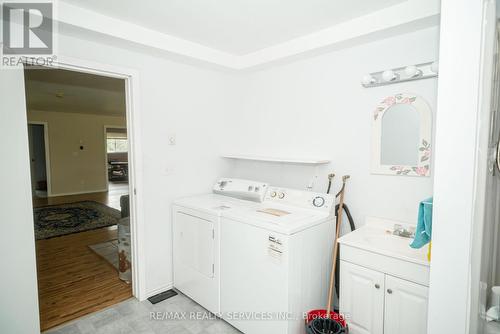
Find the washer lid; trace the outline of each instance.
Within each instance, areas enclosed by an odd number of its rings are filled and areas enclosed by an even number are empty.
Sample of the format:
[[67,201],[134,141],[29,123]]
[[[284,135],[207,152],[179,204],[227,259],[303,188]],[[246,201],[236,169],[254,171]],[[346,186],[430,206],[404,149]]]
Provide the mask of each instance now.
[[263,203],[259,205],[235,208],[232,210],[222,213],[222,217],[235,221],[235,223],[243,223],[252,225],[280,233],[290,235],[321,223],[326,219],[330,217],[328,213],[306,210],[294,207],[280,205],[273,203]]

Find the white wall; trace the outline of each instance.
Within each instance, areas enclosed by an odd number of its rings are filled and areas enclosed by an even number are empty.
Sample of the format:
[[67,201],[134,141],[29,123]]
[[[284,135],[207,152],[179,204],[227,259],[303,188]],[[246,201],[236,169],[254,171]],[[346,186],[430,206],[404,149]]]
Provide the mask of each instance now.
[[428,101],[435,115],[436,102],[437,78],[367,89],[360,86],[360,80],[365,73],[438,59],[438,28],[432,28],[363,45],[252,73],[248,73],[239,78],[240,100],[233,113],[234,131],[230,141],[224,143],[226,152],[236,154],[252,154],[264,156],[304,157],[322,157],[332,159],[330,166],[314,167],[248,162],[233,162],[229,172],[232,176],[262,180],[277,185],[304,189],[317,171],[319,176],[314,189],[318,191],[326,191],[327,174],[333,170],[338,176],[335,190],[339,188],[340,175],[351,174],[346,200],[358,225],[364,223],[365,216],[375,216],[416,223],[418,202],[432,194],[432,177],[421,178],[398,176],[372,175],[370,171],[371,130],[372,111],[385,96],[402,92],[416,93]]
[[[171,287],[172,279],[172,262],[170,204],[173,199],[185,195],[209,192],[225,163],[219,158],[219,146],[223,133],[213,129],[219,129],[226,119],[225,114],[233,95],[232,74],[207,69],[169,60],[165,55],[159,56],[129,49],[110,46],[109,42],[101,41],[95,36],[72,37],[62,34],[58,37],[59,49],[57,55],[132,69],[140,75],[139,108],[135,111],[140,113],[142,152],[138,152],[143,166],[143,188],[137,189],[144,204],[145,264],[146,295],[152,295]],[[0,163],[3,189],[1,200],[2,206],[0,223],[9,225],[0,238],[1,254],[12,254],[8,257],[2,256],[1,294],[0,305],[0,331],[12,333],[38,333],[39,327],[36,282],[35,255],[29,172],[27,125],[22,72],[14,79],[7,75],[8,70],[2,70],[0,82],[2,86],[1,111],[2,155],[4,163]],[[22,98],[17,104],[6,105],[3,95]],[[166,138],[174,133],[178,145],[168,147]]]
[[[208,192],[220,173],[220,168],[223,163],[218,157],[221,133],[213,130],[218,128],[224,121],[228,101],[227,97],[232,95],[231,74],[196,67],[128,49],[109,46],[105,43],[61,35],[59,39],[59,54],[65,56],[128,68],[138,71],[140,78],[140,105],[138,110],[141,120],[142,159],[144,188],[138,190],[144,204],[144,217],[146,273],[146,290],[148,295],[165,290],[172,282],[172,264],[170,206],[172,199],[190,194]],[[167,140],[170,134],[176,134],[177,146],[168,146]]]
[[[50,161],[50,170],[51,196],[60,196],[81,193],[101,192],[107,190],[107,167],[105,153],[105,141],[104,126],[126,126],[126,120],[124,116],[109,116],[103,115],[29,110],[28,115],[28,121],[42,121],[47,123]],[[80,144],[85,148],[80,151]]]
[[[146,243],[146,290],[150,295],[169,287],[172,281],[170,202],[177,197],[210,191],[215,179],[223,174],[260,179],[279,185],[304,188],[315,173],[310,167],[263,164],[228,163],[218,157],[227,152],[285,156],[318,155],[333,159],[331,166],[319,168],[315,190],[325,190],[324,177],[333,169],[338,175],[351,174],[347,201],[359,225],[367,214],[408,221],[414,221],[418,201],[432,193],[432,178],[420,178],[370,175],[369,168],[370,147],[370,116],[373,108],[385,95],[408,91],[422,95],[435,109],[436,83],[434,79],[371,89],[362,89],[358,82],[364,73],[399,66],[437,59],[437,29],[423,31],[256,72],[230,73],[201,68],[168,60],[164,55],[160,56],[111,46],[94,36],[72,37],[62,34],[59,39],[59,55],[135,69],[140,75],[140,104],[142,155],[144,189],[137,189],[144,202],[144,227]],[[32,227],[32,218],[28,211],[29,194],[20,194],[18,205],[22,203],[26,216],[18,217],[25,228]],[[8,119],[22,111],[13,108],[2,109]],[[26,238],[28,230],[9,235],[11,239]],[[172,135],[176,136],[177,145],[169,146],[166,139]],[[22,157],[11,151],[4,156],[15,157],[22,163]],[[19,152],[28,139],[19,137]],[[34,269],[34,263],[27,261],[24,269]],[[33,244],[25,250],[33,256]],[[26,279],[33,280],[34,275],[32,271]],[[26,129],[17,123],[17,129]],[[28,163],[26,150],[26,169]]]
[[2,140],[0,142],[0,154],[2,161],[0,168],[2,191],[0,191],[0,246],[0,332],[13,334],[36,333],[40,331],[39,321],[35,255],[35,246],[31,197],[27,127],[27,120],[25,108],[24,79],[22,70],[4,70],[0,76],[0,132]]
[[[473,286],[476,293],[471,294],[470,286],[471,278],[475,273],[470,271],[473,259],[475,268],[479,259],[471,258],[472,232],[482,222],[473,220],[474,211],[475,193],[484,190],[484,185],[478,190],[475,178],[479,174],[475,167],[484,165],[484,161],[478,160],[478,137],[477,128],[483,121],[478,119],[480,103],[481,40],[483,25],[483,4],[488,1],[442,0],[440,59],[441,67],[440,71],[436,144],[435,193],[433,216],[433,238],[432,263],[430,277],[428,334],[453,333],[461,334],[468,333],[472,298],[477,298],[477,286]],[[478,314],[471,314],[475,319]],[[477,299],[472,302],[477,305]],[[469,331],[475,334],[476,330]]]

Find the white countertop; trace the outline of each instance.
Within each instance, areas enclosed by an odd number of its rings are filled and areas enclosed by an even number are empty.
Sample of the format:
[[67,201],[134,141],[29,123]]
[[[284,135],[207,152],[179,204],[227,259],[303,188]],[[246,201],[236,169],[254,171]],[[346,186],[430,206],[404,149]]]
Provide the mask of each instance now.
[[368,217],[365,225],[354,231],[343,236],[339,240],[340,244],[365,250],[387,256],[415,263],[420,265],[429,266],[430,264],[427,258],[428,247],[426,246],[419,249],[414,249],[409,246],[413,239],[396,236],[392,235],[394,224],[400,224],[407,227],[409,224],[378,218]]

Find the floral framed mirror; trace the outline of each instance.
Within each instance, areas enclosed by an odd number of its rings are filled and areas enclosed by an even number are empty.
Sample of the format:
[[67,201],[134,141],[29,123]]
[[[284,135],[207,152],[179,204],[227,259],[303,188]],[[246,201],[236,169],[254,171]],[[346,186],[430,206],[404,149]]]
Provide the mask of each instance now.
[[373,112],[372,135],[372,149],[371,170],[373,174],[383,174],[426,177],[430,175],[432,131],[432,111],[424,99],[414,94],[401,93],[384,98]]

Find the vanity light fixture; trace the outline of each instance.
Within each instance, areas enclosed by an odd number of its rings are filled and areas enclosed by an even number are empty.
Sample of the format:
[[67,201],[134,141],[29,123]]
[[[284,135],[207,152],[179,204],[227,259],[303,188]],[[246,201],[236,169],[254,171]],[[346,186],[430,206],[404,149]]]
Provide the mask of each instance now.
[[399,76],[392,70],[387,70],[382,73],[382,78],[384,82],[391,82],[397,80]]
[[391,84],[402,82],[438,77],[438,61],[437,61],[410,65],[403,67],[395,68],[377,72],[370,73],[363,76],[361,83],[363,87],[368,88]]
[[422,75],[422,71],[414,65],[410,65],[405,68],[405,72],[406,76],[410,78],[414,78],[418,77]]
[[376,83],[376,79],[372,76],[369,74],[367,74],[363,76],[362,80],[362,84],[364,85],[368,85]]
[[439,61],[435,60],[437,61],[434,61],[431,65],[431,71],[437,74],[438,74],[439,70]]

